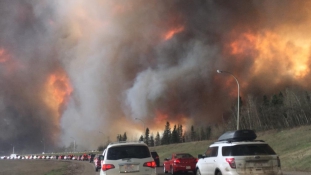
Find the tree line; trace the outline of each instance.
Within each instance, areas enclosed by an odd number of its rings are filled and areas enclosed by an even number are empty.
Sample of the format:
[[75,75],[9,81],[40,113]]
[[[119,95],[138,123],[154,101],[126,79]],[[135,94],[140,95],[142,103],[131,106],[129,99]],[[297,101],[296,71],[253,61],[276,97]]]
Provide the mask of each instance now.
[[[251,129],[259,131],[263,130],[291,128],[294,127],[311,124],[311,103],[310,92],[308,92],[296,89],[287,89],[271,96],[263,95],[261,99],[250,95],[245,98],[240,100],[240,129]],[[233,106],[231,116],[225,123],[227,129],[232,129],[236,128],[236,121],[237,117],[236,114],[237,108]]]
[[[250,95],[243,99],[240,96],[240,122],[239,120],[240,129],[251,129],[256,131],[260,131],[274,129],[280,129],[291,128],[299,126],[311,124],[311,93],[297,89],[286,89],[270,96],[264,95],[260,98]],[[233,105],[228,117],[219,116],[222,123],[212,125],[197,127],[199,126],[191,126],[190,131],[185,132],[182,125],[174,125],[172,130],[169,122],[167,121],[164,127],[162,134],[158,132],[154,135],[150,132],[149,128],[146,128],[145,134],[140,136],[139,141],[143,141],[150,146],[154,146],[185,142],[205,140],[211,139],[213,133],[217,134],[230,130],[235,130],[237,125],[237,105]],[[127,141],[126,132],[123,135],[119,134],[117,138],[118,141]],[[216,129],[221,130],[216,133]]]
[[[164,127],[163,134],[162,132],[161,137],[159,132],[158,131],[154,137],[154,134],[150,132],[149,128],[146,128],[145,133],[144,135],[141,135],[138,141],[142,141],[148,145],[149,146],[155,146],[171,144],[178,143],[193,141],[206,140],[210,139],[211,133],[211,128],[212,127],[208,126],[204,128],[202,127],[198,129],[195,129],[194,126],[191,126],[191,131],[189,132],[184,132],[183,130],[183,126],[179,124],[178,125],[174,125],[173,130],[171,127],[169,122],[167,121]],[[122,135],[123,134],[118,134],[117,137],[117,141],[127,141],[127,137],[126,132]]]

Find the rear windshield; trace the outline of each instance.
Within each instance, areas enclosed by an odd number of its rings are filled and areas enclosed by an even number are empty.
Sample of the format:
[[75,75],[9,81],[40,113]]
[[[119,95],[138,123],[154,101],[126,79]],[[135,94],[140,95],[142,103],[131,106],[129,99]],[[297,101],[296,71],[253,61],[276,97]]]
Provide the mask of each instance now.
[[114,160],[130,158],[137,158],[139,159],[146,158],[150,157],[150,153],[148,148],[147,146],[139,145],[133,145],[129,146],[123,146],[113,147],[109,148],[108,152],[107,153],[107,159],[110,160]]
[[256,155],[274,155],[276,154],[272,148],[267,144],[255,144],[257,145],[252,144],[250,145],[242,145],[228,146],[224,146],[222,149],[222,155],[225,156],[239,156]]
[[193,158],[193,156],[189,154],[177,154],[176,153],[175,158]]

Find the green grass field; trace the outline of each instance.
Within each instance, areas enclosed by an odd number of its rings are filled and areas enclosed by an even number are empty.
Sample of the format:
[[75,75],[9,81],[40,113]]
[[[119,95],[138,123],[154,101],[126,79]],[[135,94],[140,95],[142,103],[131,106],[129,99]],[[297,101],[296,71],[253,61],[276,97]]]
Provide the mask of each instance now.
[[[311,132],[311,126],[304,126],[302,127],[284,130],[276,130],[260,132],[257,133],[257,140],[263,140],[269,144],[275,151],[280,157],[283,170],[288,171],[311,171]],[[187,143],[164,145],[162,146],[150,147],[150,151],[157,151],[160,157],[160,161],[163,162],[164,158],[169,158],[171,155],[171,153],[178,152],[184,152],[189,153],[196,157],[199,154],[203,154],[206,150],[209,145],[216,140],[208,140],[210,141],[187,142]]]

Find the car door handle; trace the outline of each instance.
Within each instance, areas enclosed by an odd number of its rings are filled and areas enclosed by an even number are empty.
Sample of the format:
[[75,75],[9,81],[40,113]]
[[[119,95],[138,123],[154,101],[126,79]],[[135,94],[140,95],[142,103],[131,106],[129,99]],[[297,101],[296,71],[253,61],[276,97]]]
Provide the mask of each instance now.
[[216,162],[216,160],[213,161]]

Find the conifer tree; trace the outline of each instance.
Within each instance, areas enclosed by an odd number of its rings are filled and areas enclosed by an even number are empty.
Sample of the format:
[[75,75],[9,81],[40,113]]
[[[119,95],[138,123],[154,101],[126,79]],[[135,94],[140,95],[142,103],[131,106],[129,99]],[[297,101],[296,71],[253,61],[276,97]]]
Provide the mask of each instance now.
[[149,142],[149,128],[146,128],[145,135],[145,139],[144,141],[148,146]]
[[125,131],[122,138],[122,141],[127,141],[127,136]]
[[203,128],[204,127],[201,127],[200,132],[200,140],[206,140],[206,134]]
[[150,147],[156,146],[154,144],[154,139],[153,132],[150,137],[149,144]]
[[191,141],[195,141],[196,139],[196,133],[194,129],[194,127],[192,124],[191,129],[191,134],[190,138],[191,136]]
[[158,131],[155,138],[155,146],[159,146],[161,143],[161,139]]
[[141,137],[140,136],[139,141],[144,141],[144,138],[142,134]]
[[171,131],[170,124],[168,121],[165,126],[165,128],[161,142],[162,146],[164,144],[170,144],[171,136]]
[[178,143],[179,141],[178,132],[175,124],[174,126],[174,130],[173,128],[171,139],[171,143]]
[[183,130],[182,125],[178,125],[178,133],[179,139],[179,143],[182,143],[183,141],[183,136],[184,138],[183,134]]

